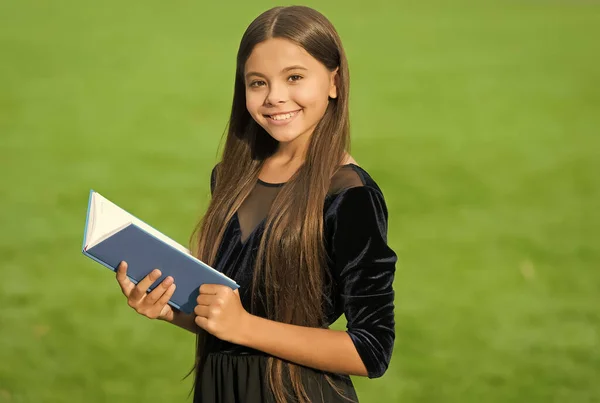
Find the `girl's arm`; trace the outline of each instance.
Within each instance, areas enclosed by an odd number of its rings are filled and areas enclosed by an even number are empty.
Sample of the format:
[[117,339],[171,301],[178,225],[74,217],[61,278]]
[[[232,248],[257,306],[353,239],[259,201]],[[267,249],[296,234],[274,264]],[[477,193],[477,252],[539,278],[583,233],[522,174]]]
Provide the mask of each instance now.
[[200,286],[200,293],[195,311],[197,325],[219,338],[229,342],[262,351],[268,354],[302,365],[325,371],[353,375],[368,376],[367,371],[350,336],[346,332],[327,329],[305,327],[277,322],[250,314],[243,307],[237,290],[232,291],[229,287],[211,284]]
[[295,363],[325,371],[351,375],[368,376],[367,370],[358,353],[349,335],[344,331],[297,326],[273,321],[256,316],[250,315],[237,343],[248,347],[253,348]]

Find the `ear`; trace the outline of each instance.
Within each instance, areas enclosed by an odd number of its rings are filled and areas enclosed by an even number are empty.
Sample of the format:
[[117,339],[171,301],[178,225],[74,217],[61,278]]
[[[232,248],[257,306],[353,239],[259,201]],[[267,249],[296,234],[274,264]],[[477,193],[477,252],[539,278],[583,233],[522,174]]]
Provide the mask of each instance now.
[[330,77],[329,98],[333,99],[337,98],[337,83],[339,79],[339,75],[338,72],[340,67],[336,67],[336,69],[330,73]]

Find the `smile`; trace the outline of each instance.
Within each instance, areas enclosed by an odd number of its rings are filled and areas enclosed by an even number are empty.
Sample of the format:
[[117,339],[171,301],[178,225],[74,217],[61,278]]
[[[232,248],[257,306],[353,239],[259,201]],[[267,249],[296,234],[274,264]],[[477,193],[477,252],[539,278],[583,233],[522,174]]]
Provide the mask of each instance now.
[[293,111],[289,112],[281,113],[270,115],[265,115],[268,119],[274,123],[280,123],[278,124],[287,123],[293,119],[301,110],[296,110],[298,111]]

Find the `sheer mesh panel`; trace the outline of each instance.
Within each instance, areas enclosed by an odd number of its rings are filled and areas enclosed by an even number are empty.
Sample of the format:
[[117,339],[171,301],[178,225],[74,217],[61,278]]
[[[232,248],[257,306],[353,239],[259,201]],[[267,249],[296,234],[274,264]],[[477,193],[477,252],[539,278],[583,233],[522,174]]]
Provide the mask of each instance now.
[[238,219],[241,231],[241,241],[245,242],[259,224],[265,219],[272,204],[275,198],[281,189],[281,185],[266,184],[263,182],[259,181],[250,194],[244,201],[238,210]]
[[[279,192],[283,184],[270,184],[259,180],[253,190],[240,207],[237,214],[241,232],[241,241],[244,243],[262,221],[264,221],[274,200]],[[364,185],[363,181],[353,165],[345,165],[339,169],[332,178],[330,188],[327,194],[336,194],[346,189]]]
[[357,171],[358,168],[354,165],[344,165],[336,172],[332,178],[328,194],[336,194],[346,189],[355,187],[364,186],[364,183]]

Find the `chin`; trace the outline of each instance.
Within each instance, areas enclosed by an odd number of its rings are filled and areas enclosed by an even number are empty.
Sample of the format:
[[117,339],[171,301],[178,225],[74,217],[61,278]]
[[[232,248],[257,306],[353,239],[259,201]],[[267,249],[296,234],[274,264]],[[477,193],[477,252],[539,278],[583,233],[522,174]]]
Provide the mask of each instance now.
[[303,135],[308,130],[294,130],[290,128],[290,130],[276,130],[278,129],[273,130],[269,128],[263,126],[269,135],[273,138],[280,143],[288,143],[292,142]]

